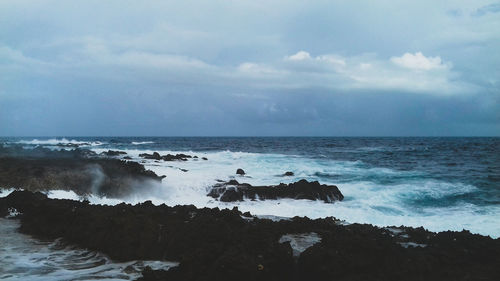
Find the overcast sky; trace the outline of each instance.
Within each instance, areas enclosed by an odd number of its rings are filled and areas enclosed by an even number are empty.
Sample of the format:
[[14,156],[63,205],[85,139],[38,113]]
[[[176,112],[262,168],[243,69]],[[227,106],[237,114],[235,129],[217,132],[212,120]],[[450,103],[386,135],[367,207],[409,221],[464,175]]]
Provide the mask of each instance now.
[[98,135],[191,136],[251,136],[283,135],[298,136],[444,136],[500,135],[500,2],[492,1],[273,1],[269,0],[235,1],[34,1],[4,0],[0,3],[0,136],[94,136]]

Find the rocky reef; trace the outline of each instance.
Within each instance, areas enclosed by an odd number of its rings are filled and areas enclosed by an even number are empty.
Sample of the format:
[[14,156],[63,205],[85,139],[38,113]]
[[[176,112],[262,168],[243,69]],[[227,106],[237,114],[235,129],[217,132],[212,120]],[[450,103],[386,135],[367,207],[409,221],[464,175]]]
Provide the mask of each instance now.
[[275,221],[257,218],[236,209],[198,209],[193,206],[154,206],[151,202],[135,205],[120,204],[115,206],[92,205],[87,202],[48,199],[44,194],[25,191],[17,191],[4,198],[0,198],[0,216],[16,213],[21,221],[20,231],[40,238],[51,239],[62,237],[64,242],[102,252],[119,261],[140,259],[179,261],[180,265],[167,271],[144,269],[142,280],[361,280],[500,280],[500,240],[470,233],[466,231],[433,233],[420,228],[408,228],[402,227],[382,228],[359,224],[345,225],[333,218],[318,219],[314,220],[297,217],[286,220]]
[[208,196],[212,197],[224,202],[240,201],[247,199],[274,200],[284,198],[298,199],[319,200],[329,203],[343,200],[344,197],[337,186],[320,184],[319,182],[315,181],[310,182],[306,180],[301,180],[294,183],[286,184],[281,183],[281,184],[274,186],[255,186],[245,183],[240,183],[234,179],[229,181],[214,185],[208,194]]
[[[145,159],[159,160],[168,161],[188,161],[188,159],[198,159],[198,156],[194,156],[185,154],[174,154],[176,155],[171,154],[161,155],[157,152],[153,152],[153,154],[143,153],[138,155],[141,157]],[[201,158],[204,160],[208,160],[207,158],[203,157]]]
[[44,191],[56,189],[65,190],[71,190],[80,195],[95,194],[110,197],[122,197],[130,194],[138,188],[145,188],[156,182],[161,181],[162,177],[157,176],[154,172],[147,170],[139,163],[104,157],[110,154],[114,156],[124,154],[112,151],[102,155],[98,155],[91,151],[79,149],[58,151],[39,147],[34,149],[23,149],[19,147],[0,147],[0,187],[6,187],[21,188],[34,191]]

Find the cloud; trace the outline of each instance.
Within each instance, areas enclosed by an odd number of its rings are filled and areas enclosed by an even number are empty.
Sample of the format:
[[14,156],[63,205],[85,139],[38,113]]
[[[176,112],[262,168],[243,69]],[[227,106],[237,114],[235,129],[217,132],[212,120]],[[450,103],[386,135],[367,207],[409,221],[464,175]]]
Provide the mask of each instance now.
[[286,56],[285,59],[285,60],[296,61],[300,61],[307,60],[311,59],[311,57],[309,53],[305,51],[300,51],[295,54],[290,56]]
[[473,85],[460,81],[460,75],[452,70],[452,63],[443,61],[439,56],[433,57],[426,57],[420,51],[414,54],[406,53],[401,56],[394,56],[386,60],[381,59],[373,54],[352,56],[348,57],[335,54],[326,54],[313,56],[308,52],[303,50],[294,54],[285,56],[282,62],[276,61],[265,64],[259,64],[248,62],[241,65],[238,70],[243,73],[253,69],[254,78],[260,77],[262,85],[271,78],[266,74],[281,73],[280,81],[273,81],[273,88],[278,84],[283,88],[321,88],[333,90],[351,91],[364,90],[380,90],[403,91],[411,93],[437,95],[450,95],[468,93],[472,93],[476,90]]
[[[386,60],[380,58],[374,54],[363,54],[351,56],[342,56],[338,54],[324,54],[313,56],[310,52],[302,50],[294,54],[282,56],[283,59],[271,59],[266,62],[244,62],[237,65],[219,65],[209,63],[198,58],[138,48],[130,48],[127,44],[128,40],[110,41],[94,37],[83,37],[62,43],[65,47],[57,57],[48,62],[26,56],[19,51],[5,47],[0,50],[0,55],[7,56],[18,64],[35,66],[40,69],[45,65],[55,72],[71,72],[75,75],[94,76],[103,79],[117,80],[143,79],[166,83],[188,83],[193,86],[200,85],[214,87],[230,87],[252,89],[312,89],[317,88],[346,91],[367,90],[390,90],[403,91],[420,94],[447,95],[470,93],[474,90],[473,86],[458,79],[460,75],[452,70],[452,63],[443,61],[440,56],[426,57],[421,52],[405,53],[401,56],[393,56]],[[130,71],[137,73],[130,78]]]
[[430,70],[434,69],[447,68],[448,66],[444,64],[439,56],[435,57],[426,57],[420,52],[416,52],[415,54],[407,53],[400,57],[392,57],[390,60],[395,64],[402,67],[415,70]]
[[[0,124],[14,132],[52,134],[68,132],[82,134],[79,128],[87,126],[89,134],[107,134],[114,125],[121,128],[120,134],[161,134],[176,128],[175,134],[233,134],[260,134],[264,125],[268,134],[300,134],[308,130],[315,134],[337,130],[332,124],[342,122],[348,130],[340,133],[377,133],[385,126],[388,134],[406,132],[384,124],[399,120],[408,120],[398,128],[414,128],[426,135],[433,125],[437,132],[458,118],[483,124],[456,128],[492,128],[484,120],[493,123],[498,132],[499,78],[500,21],[498,0],[468,0],[446,1],[436,5],[435,1],[399,1],[381,0],[375,4],[370,0],[350,1],[235,1],[217,0],[217,6],[211,1],[150,1],[146,4],[118,1],[75,0],[70,2],[4,0],[0,5]],[[445,104],[464,101],[457,115],[445,120],[414,126],[422,117],[417,113],[442,102],[432,110],[444,114],[454,108]],[[391,117],[371,123],[378,114]],[[300,120],[309,120],[307,125],[298,126]],[[476,107],[478,103],[488,105],[487,109]],[[488,113],[485,119],[476,119],[484,113]],[[143,129],[144,124],[151,124],[150,130]],[[325,119],[323,128],[318,122]],[[486,134],[495,130],[483,129]],[[266,125],[280,122],[280,126]],[[88,14],[93,14],[90,25]]]
[[4,66],[8,65],[12,67],[17,67],[17,68],[25,66],[48,66],[51,64],[25,55],[22,51],[14,49],[4,45],[4,46],[0,45],[0,62],[1,60],[0,66]]
[[487,5],[486,5],[479,8],[470,14],[475,17],[480,17],[485,15],[489,13],[496,13],[500,12],[500,3],[495,3]]

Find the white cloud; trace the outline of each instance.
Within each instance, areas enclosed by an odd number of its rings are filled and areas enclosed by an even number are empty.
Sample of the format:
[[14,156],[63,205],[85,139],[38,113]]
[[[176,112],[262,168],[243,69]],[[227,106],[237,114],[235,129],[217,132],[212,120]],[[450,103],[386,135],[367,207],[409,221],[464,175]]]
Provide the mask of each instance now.
[[325,54],[313,56],[307,51],[300,51],[281,60],[272,60],[265,62],[245,62],[234,66],[209,63],[197,58],[168,53],[121,47],[117,42],[109,43],[102,39],[94,38],[81,38],[81,40],[73,40],[58,57],[47,62],[40,61],[29,57],[19,51],[6,47],[0,48],[0,57],[9,57],[14,64],[27,65],[35,65],[40,69],[45,65],[55,66],[64,72],[70,71],[75,74],[103,76],[103,72],[111,79],[118,77],[129,80],[128,74],[120,75],[119,72],[133,69],[137,74],[135,79],[150,79],[167,82],[188,81],[194,85],[198,84],[218,86],[236,85],[240,87],[266,89],[274,89],[325,88],[335,90],[391,90],[440,95],[448,95],[467,92],[471,90],[470,86],[458,80],[458,74],[452,71],[451,63],[442,61],[440,57],[426,57],[420,51],[414,54],[406,53],[402,56],[383,60],[374,55],[363,55],[347,57],[336,54]]
[[290,56],[286,56],[285,59],[285,60],[296,61],[300,61],[307,60],[311,59],[311,57],[309,53],[305,51],[300,51],[295,54]]
[[390,61],[401,67],[416,70],[430,70],[434,69],[447,68],[447,65],[443,64],[441,59],[439,56],[435,57],[426,57],[420,52],[416,52],[415,54],[407,53],[400,57],[391,57]]
[[390,90],[439,95],[448,95],[464,93],[474,91],[473,86],[460,81],[458,73],[452,71],[452,63],[442,61],[441,57],[425,57],[420,51],[414,54],[406,53],[400,57],[392,57],[387,60],[383,60],[374,55],[365,55],[346,57],[334,54],[326,54],[312,57],[308,51],[301,51],[293,55],[285,56],[284,63],[275,62],[264,65],[260,64],[247,63],[240,65],[239,71],[244,71],[262,74],[261,82],[265,84],[264,78],[269,79],[268,73],[281,73],[285,76],[278,81],[273,81],[273,88],[277,83],[286,88],[327,88],[335,90],[354,90],[358,89],[375,90]]
[[340,66],[345,66],[346,64],[345,60],[342,58],[338,56],[330,55],[324,55],[316,57],[316,60],[321,61],[327,62],[333,64]]

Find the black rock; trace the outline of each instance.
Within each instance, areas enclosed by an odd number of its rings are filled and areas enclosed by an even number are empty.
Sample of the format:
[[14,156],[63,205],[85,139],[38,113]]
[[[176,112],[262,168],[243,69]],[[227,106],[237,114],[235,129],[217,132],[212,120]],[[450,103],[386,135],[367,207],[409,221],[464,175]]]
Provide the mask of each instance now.
[[227,182],[214,185],[208,194],[208,196],[212,197],[224,202],[241,201],[246,198],[248,199],[273,200],[284,198],[319,200],[329,203],[343,200],[344,197],[337,187],[333,185],[321,185],[318,181],[309,182],[306,180],[301,180],[295,183],[285,184],[282,183],[276,186],[255,186],[245,183],[240,183],[235,180],[231,180]]
[[203,160],[208,160],[208,158],[204,157],[200,158]]
[[159,153],[157,152],[153,152],[153,154],[143,153],[144,154],[139,154],[139,156],[144,158],[147,159],[160,160],[162,159]]
[[109,150],[106,152],[102,152],[101,154],[108,156],[117,156],[127,154],[126,152],[122,151],[117,151]]
[[294,173],[290,171],[288,171],[284,173],[283,176],[294,176]]
[[239,168],[238,168],[236,172],[236,174],[241,175],[245,175],[245,171],[243,169]]
[[[63,238],[63,242],[74,244],[87,249],[100,251],[117,261],[147,260],[167,260],[181,262],[178,266],[167,271],[145,268],[141,280],[209,280],[230,281],[282,280],[287,281],[310,280],[387,280],[391,281],[402,280],[412,281],[423,280],[500,280],[500,240],[473,234],[467,231],[433,233],[420,228],[399,227],[399,235],[387,229],[361,224],[343,225],[333,218],[311,220],[307,218],[295,217],[288,220],[273,221],[256,217],[250,219],[251,214],[243,214],[236,209],[198,209],[193,206],[156,206],[149,202],[136,205],[121,204],[113,206],[94,205],[78,201],[49,199],[44,194],[25,191],[16,191],[4,198],[0,198],[0,215],[5,216],[11,207],[20,212],[21,232],[43,239]],[[312,234],[321,239],[294,257],[291,242],[280,241],[284,234],[298,234],[301,238]],[[419,245],[415,247],[411,243]]]
[[115,159],[98,157],[83,150],[59,151],[47,151],[41,147],[31,150],[15,150],[3,151],[0,147],[0,186],[20,188],[33,191],[43,191],[59,189],[73,191],[79,195],[86,195],[93,193],[115,198],[127,195],[139,188],[152,188],[151,181],[159,181],[162,179],[153,172],[145,169],[144,165],[131,161],[126,161]]
[[184,154],[177,154],[175,155],[169,154],[162,156],[162,159],[165,161],[173,161],[177,160],[186,161],[189,159],[187,158],[192,158],[192,156]]

